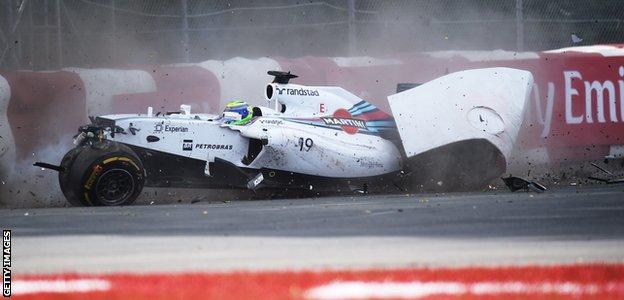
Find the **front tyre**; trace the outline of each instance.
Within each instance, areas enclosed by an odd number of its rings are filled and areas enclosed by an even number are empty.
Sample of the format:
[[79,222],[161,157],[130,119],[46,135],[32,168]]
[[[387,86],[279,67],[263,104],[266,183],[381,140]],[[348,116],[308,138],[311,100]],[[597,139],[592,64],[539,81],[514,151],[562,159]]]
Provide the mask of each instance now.
[[140,194],[145,180],[145,173],[141,162],[137,155],[129,148],[122,144],[106,140],[92,145],[85,145],[68,152],[61,165],[65,169],[59,175],[59,181],[63,192],[67,199],[72,205],[95,206],[115,206],[132,204]]

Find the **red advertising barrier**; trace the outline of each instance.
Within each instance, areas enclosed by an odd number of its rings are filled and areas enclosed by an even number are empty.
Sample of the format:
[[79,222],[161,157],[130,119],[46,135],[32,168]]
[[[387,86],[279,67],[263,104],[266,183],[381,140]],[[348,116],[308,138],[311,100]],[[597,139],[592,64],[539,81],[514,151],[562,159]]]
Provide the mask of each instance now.
[[74,73],[65,71],[53,72],[34,72],[20,71],[18,72],[4,72],[0,73],[8,82],[11,88],[11,95],[6,115],[14,141],[16,159],[21,160],[27,158],[34,151],[46,143],[54,143],[65,133],[76,131],[80,123],[86,123],[85,104],[85,90],[81,79]]

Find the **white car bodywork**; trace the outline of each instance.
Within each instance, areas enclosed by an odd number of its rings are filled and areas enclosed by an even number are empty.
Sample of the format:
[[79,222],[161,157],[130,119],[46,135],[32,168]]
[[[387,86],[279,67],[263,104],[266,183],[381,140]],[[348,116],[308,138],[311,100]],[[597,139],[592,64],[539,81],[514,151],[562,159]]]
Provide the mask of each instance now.
[[[457,149],[475,151],[484,145],[489,155],[479,159],[493,160],[492,164],[476,160],[478,166],[494,168],[480,179],[486,183],[502,172],[515,143],[532,83],[532,75],[526,71],[504,68],[491,68],[453,73],[404,92],[389,96],[389,103],[395,119],[367,102],[339,87],[304,86],[285,82],[275,82],[266,86],[267,107],[254,107],[254,119],[243,125],[228,124],[222,115],[195,114],[184,104],[180,112],[155,116],[150,108],[146,114],[100,116],[97,123],[110,128],[106,138],[130,146],[147,160],[148,178],[188,167],[180,159],[186,159],[195,166],[201,164],[203,177],[209,181],[221,176],[212,186],[249,187],[247,188],[293,186],[313,189],[317,181],[350,185],[372,184],[390,178],[392,182],[405,174],[436,173],[441,167],[431,164],[431,153],[442,152],[446,158],[457,155]],[[458,164],[468,172],[474,167]],[[448,145],[461,145],[458,148],[443,148]],[[175,162],[164,163],[173,157]],[[427,171],[427,165],[435,172]],[[447,172],[439,176],[449,176]]]
[[[310,175],[332,177],[358,177],[362,174],[373,176],[400,170],[401,155],[393,143],[378,136],[363,134],[350,135],[344,131],[298,123],[299,119],[277,116],[258,117],[249,123],[241,126],[226,124],[218,116],[201,114],[172,114],[158,117],[109,115],[101,117],[115,121],[115,125],[124,128],[137,128],[136,134],[116,134],[108,139],[131,145],[213,163],[215,158],[226,160],[238,167],[255,169],[266,168],[288,171]],[[267,141],[256,159],[249,164],[244,164],[242,160],[248,152],[250,138]],[[147,142],[148,135],[159,138],[158,142]],[[268,108],[262,107],[263,113],[275,112]],[[206,174],[210,175],[210,169],[206,167]]]
[[[511,154],[523,121],[525,105],[533,84],[533,78],[530,72],[506,68],[490,68],[470,70],[449,74],[406,91],[389,96],[388,100],[399,130],[407,156],[414,156],[429,150],[459,141],[471,139],[484,139],[495,145],[507,159]],[[418,103],[418,108],[414,109],[414,103]]]

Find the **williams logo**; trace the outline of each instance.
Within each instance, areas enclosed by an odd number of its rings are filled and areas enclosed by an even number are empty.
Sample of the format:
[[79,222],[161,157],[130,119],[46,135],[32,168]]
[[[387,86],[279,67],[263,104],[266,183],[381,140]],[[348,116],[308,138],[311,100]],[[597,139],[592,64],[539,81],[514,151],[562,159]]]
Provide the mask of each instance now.
[[301,88],[297,89],[287,88],[282,88],[276,87],[277,92],[281,95],[286,95],[307,96],[319,96],[319,91],[317,90],[313,90]]
[[354,119],[348,111],[344,109],[339,109],[334,112],[333,117],[321,117],[325,124],[330,125],[336,125],[340,126],[342,130],[349,134],[356,134],[359,129],[367,129],[366,125],[366,121],[358,119]]
[[165,125],[161,123],[157,123],[159,124],[155,124],[154,128],[154,132],[156,133],[165,132],[188,132],[188,127],[178,126]]
[[193,140],[183,140],[183,151],[192,151],[193,147]]

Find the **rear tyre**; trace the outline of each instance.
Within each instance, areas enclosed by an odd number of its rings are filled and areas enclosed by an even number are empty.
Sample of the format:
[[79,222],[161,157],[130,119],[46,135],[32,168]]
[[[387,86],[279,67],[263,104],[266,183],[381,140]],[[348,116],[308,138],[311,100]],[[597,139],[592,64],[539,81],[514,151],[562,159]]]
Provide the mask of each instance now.
[[66,154],[61,163],[64,170],[59,173],[59,180],[61,189],[69,203],[75,206],[116,206],[132,204],[140,194],[145,180],[145,172],[140,159],[130,148],[122,144],[106,140],[92,145],[85,145],[72,149]]

